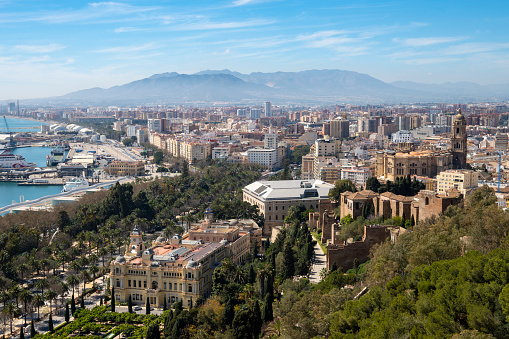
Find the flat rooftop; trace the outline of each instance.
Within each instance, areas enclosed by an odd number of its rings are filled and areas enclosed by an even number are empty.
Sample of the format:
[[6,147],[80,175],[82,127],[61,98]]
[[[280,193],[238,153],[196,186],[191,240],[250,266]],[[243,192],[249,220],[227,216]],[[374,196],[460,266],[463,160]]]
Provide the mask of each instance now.
[[243,191],[249,194],[257,197],[262,200],[297,200],[295,199],[305,200],[328,199],[329,192],[334,186],[334,185],[318,180],[280,180],[278,181],[258,181],[246,186]]

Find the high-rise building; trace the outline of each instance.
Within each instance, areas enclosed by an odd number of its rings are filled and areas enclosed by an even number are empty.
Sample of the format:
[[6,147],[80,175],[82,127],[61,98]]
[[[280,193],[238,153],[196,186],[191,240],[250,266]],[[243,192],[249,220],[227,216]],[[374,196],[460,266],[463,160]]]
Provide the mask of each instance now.
[[269,128],[269,129],[268,133],[265,134],[264,143],[264,148],[269,149],[276,149],[278,146],[278,135],[275,133],[273,133],[272,128]]
[[341,119],[338,119],[330,121],[330,136],[336,138],[341,139],[345,139],[349,137],[349,121],[347,120]]
[[8,106],[7,110],[8,108],[8,113],[13,114],[15,111],[16,113],[16,103],[12,102],[10,102],[9,104],[8,102],[7,108]]
[[247,112],[247,110],[245,109],[237,109],[237,116],[246,116]]
[[271,117],[272,115],[272,110],[271,103],[270,101],[266,101],[264,105],[264,109],[265,117]]
[[495,150],[502,151],[506,151],[508,147],[508,134],[506,133],[497,133],[495,136]]
[[261,116],[261,109],[251,109],[250,112],[250,118],[253,119],[259,119]]

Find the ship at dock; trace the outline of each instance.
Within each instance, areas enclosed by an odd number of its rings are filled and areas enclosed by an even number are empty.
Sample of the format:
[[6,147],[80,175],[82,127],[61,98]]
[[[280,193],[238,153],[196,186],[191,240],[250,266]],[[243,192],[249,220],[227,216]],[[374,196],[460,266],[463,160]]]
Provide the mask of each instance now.
[[58,164],[63,162],[65,158],[65,147],[63,146],[58,145],[53,147],[52,146],[51,154],[47,156],[46,163],[47,167],[53,167],[58,165]]
[[71,180],[67,181],[65,185],[63,186],[62,193],[71,191],[89,186],[89,182],[87,179],[83,178],[72,178]]
[[14,154],[9,150],[3,150],[0,154],[0,169],[13,169],[34,168],[38,166],[35,163],[27,162],[23,156]]

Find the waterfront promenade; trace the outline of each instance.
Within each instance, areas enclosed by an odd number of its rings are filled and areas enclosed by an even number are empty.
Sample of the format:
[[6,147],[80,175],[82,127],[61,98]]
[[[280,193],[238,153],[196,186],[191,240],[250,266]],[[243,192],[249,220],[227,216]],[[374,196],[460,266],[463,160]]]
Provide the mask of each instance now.
[[54,199],[66,196],[72,196],[78,193],[97,188],[101,188],[115,184],[116,182],[125,183],[130,182],[135,179],[131,177],[122,177],[115,179],[102,182],[86,187],[76,189],[69,192],[65,192],[46,196],[36,199],[13,204],[0,208],[0,216],[12,210],[17,209],[21,207],[28,206],[34,207],[43,205],[49,202]]

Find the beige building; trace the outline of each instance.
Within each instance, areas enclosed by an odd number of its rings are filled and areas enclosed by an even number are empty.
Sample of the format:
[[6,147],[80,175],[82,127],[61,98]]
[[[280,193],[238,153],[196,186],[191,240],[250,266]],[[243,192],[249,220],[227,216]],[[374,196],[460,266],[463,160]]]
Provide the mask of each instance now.
[[125,303],[131,297],[133,304],[145,304],[147,299],[150,305],[157,307],[163,307],[165,298],[168,306],[179,300],[186,306],[191,306],[200,296],[207,297],[212,293],[212,272],[228,254],[227,244],[225,242],[219,243],[203,243],[199,241],[185,241],[176,236],[168,242],[163,238],[158,238],[155,245],[150,248],[146,249],[144,245],[141,233],[136,226],[131,234],[131,242],[124,256],[120,255],[110,265],[110,285],[115,288],[115,301]]
[[409,149],[405,151],[396,152],[392,151],[388,152],[377,152],[376,157],[376,176],[394,181],[397,177],[411,175],[434,177],[441,172],[450,169],[461,169],[466,167],[467,142],[466,121],[460,110],[459,113],[454,117],[450,142],[450,149],[443,151],[424,150],[416,151]]
[[213,221],[213,216],[211,208],[205,211],[205,218],[201,223],[192,224],[188,232],[187,238],[192,241],[199,240],[203,242],[227,242],[227,247],[230,252],[230,256],[235,264],[240,264],[244,262],[251,249],[251,245],[258,239],[258,245],[261,245],[261,230],[253,220],[244,219],[220,220]]
[[122,176],[130,175],[128,176],[141,176],[145,174],[145,166],[143,161],[113,161],[103,170],[106,172],[111,175]]
[[243,200],[259,207],[260,214],[264,216],[265,220],[263,231],[263,235],[270,235],[274,226],[282,226],[284,222],[284,218],[288,215],[288,211],[291,206],[305,205],[306,209],[311,208],[318,210],[318,205],[320,200],[329,200],[328,194],[334,185],[318,180],[280,180],[278,181],[258,181],[246,186],[243,190]]
[[478,187],[479,174],[475,171],[469,170],[448,170],[442,172],[437,176],[436,181],[436,191],[440,194],[444,194],[452,188],[457,189],[464,197],[468,196],[470,192]]

